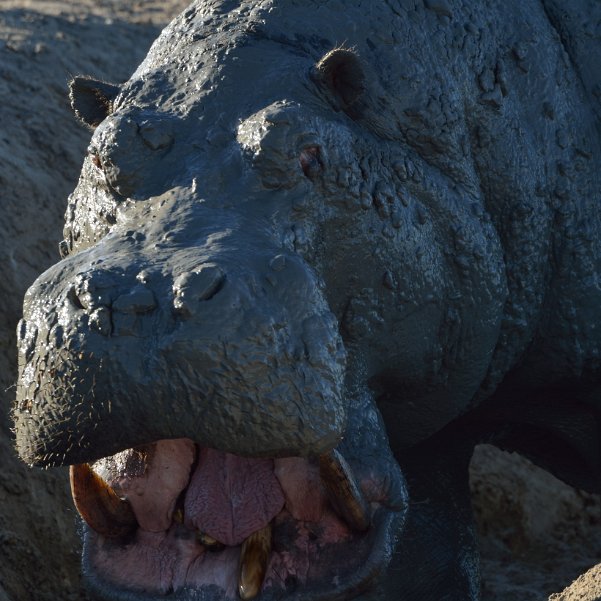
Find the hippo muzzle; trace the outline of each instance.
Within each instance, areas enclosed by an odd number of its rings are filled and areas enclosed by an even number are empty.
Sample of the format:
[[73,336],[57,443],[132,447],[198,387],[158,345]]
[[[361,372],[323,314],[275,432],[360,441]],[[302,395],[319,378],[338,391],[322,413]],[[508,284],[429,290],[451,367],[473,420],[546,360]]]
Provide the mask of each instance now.
[[[40,278],[28,293],[25,315],[19,328],[22,375],[20,390],[23,428],[32,428],[19,451],[30,463],[75,463],[122,450],[124,430],[132,447],[162,438],[186,437],[205,441],[206,445],[233,453],[255,456],[307,456],[333,448],[342,436],[346,418],[342,394],[345,354],[335,321],[309,267],[298,258],[254,237],[241,235],[247,228],[239,216],[219,215],[224,228],[215,230],[215,215],[202,208],[202,201],[185,191],[174,191],[130,209],[128,217],[98,244],[63,261]],[[48,420],[50,400],[65,396],[67,402],[52,407]],[[89,411],[73,410],[77,407],[89,407]]]

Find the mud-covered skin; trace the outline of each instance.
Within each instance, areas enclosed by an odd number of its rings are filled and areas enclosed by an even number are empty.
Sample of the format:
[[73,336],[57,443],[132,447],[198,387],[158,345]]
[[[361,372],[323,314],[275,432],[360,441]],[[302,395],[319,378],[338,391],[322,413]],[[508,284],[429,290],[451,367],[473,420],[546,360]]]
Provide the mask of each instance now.
[[[569,482],[599,491],[599,359],[601,351],[598,86],[601,78],[592,67],[601,50],[591,24],[600,10],[594,3],[524,2],[297,2],[293,0],[194,3],[165,30],[137,71],[107,106],[113,111],[95,130],[80,181],[67,208],[63,260],[39,278],[27,294],[20,329],[20,378],[15,415],[18,448],[24,460],[41,466],[88,461],[159,439],[185,437],[234,454],[256,456],[313,456],[337,445],[358,471],[376,469],[390,480],[395,517],[381,543],[397,550],[391,566],[365,598],[478,599],[478,571],[467,485],[467,465],[473,444],[481,439],[523,452]],[[330,598],[352,594],[343,587],[297,598]],[[408,518],[399,508],[406,492],[396,461],[408,481]]]

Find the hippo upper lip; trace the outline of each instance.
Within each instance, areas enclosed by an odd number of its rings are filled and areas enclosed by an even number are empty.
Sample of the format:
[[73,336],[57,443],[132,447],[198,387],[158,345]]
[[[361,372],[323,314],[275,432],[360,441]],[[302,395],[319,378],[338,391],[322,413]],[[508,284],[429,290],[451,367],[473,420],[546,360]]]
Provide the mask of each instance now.
[[[384,509],[369,489],[369,483],[361,482],[370,503],[359,507],[364,496],[344,459],[335,451],[322,456],[320,474],[325,486],[313,481],[318,471],[317,463],[297,458],[278,460],[256,460],[240,458],[208,449],[201,449],[184,489],[178,493],[182,480],[176,467],[163,458],[179,445],[186,463],[191,441],[175,441],[158,441],[152,450],[156,454],[142,471],[128,460],[138,451],[131,449],[93,465],[123,495],[130,500],[140,526],[126,536],[121,529],[114,538],[110,533],[97,534],[103,523],[94,522],[86,537],[84,563],[92,587],[102,594],[110,590],[110,599],[161,599],[166,594],[175,599],[198,598],[189,591],[206,591],[201,598],[213,601],[237,598],[268,600],[275,596],[301,600],[308,594],[315,595],[317,590],[326,591],[324,599],[353,597],[375,577],[386,563],[391,551],[391,526],[399,515]],[[253,477],[262,480],[264,499],[253,499],[252,505],[272,505],[265,514],[261,508],[254,518],[239,497],[259,494],[254,483],[245,481],[244,474],[232,475],[233,481],[225,486],[232,497],[230,510],[218,506],[229,504],[226,497],[216,498],[217,507],[204,507],[199,487],[211,489],[211,469],[221,469],[218,462],[225,462],[233,469],[255,470]],[[248,541],[267,540],[272,547],[266,559],[259,560]],[[153,489],[162,478],[173,499],[161,499],[161,492]],[[224,530],[223,519],[227,520],[230,511],[238,523]],[[78,508],[89,522],[89,517],[80,494]],[[260,568],[264,570],[257,588],[255,571]],[[228,544],[215,546],[216,534]],[[244,534],[255,529],[261,534]],[[245,565],[251,575],[243,575]],[[219,471],[217,480],[226,476]],[[81,491],[73,491],[76,498]],[[250,595],[244,592],[250,586]]]

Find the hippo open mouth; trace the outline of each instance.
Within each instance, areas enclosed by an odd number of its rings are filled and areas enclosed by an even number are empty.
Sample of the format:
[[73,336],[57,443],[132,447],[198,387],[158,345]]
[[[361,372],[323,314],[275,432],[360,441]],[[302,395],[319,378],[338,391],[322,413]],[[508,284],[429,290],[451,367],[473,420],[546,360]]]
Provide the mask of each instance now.
[[197,445],[189,439],[173,439],[129,449],[89,464],[71,466],[71,487],[76,507],[91,529],[86,534],[84,564],[93,587],[115,599],[149,598],[206,599],[351,598],[366,588],[385,566],[391,552],[392,527],[400,515],[382,507],[386,494],[377,478],[367,476],[358,480],[349,464],[336,449],[312,460],[298,457],[272,459],[243,457]]

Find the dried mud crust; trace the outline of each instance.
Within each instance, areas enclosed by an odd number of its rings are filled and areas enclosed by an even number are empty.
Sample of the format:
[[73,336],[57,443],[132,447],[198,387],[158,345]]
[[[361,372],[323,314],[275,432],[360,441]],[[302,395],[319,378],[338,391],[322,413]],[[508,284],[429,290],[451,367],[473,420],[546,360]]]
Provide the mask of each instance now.
[[[189,3],[185,0],[158,1],[92,0],[1,0],[0,5],[0,102],[3,110],[0,125],[0,297],[3,301],[0,323],[0,601],[86,600],[79,578],[80,543],[76,531],[76,517],[67,487],[66,470],[37,471],[26,468],[14,454],[8,416],[13,397],[16,355],[14,334],[25,290],[39,273],[56,261],[67,195],[74,189],[90,134],[73,120],[67,101],[67,79],[82,72],[112,81],[125,80],[141,60],[162,25]],[[479,450],[471,467],[475,506],[482,538],[483,566],[483,601],[545,600],[550,592],[559,590],[601,558],[600,498],[575,492],[523,460],[486,447]],[[590,601],[601,598],[599,567],[587,573],[553,601]]]

